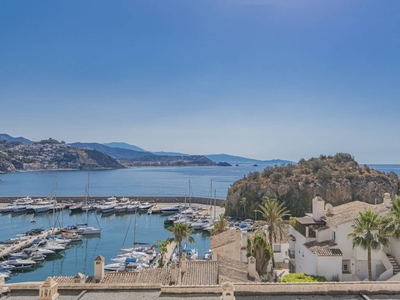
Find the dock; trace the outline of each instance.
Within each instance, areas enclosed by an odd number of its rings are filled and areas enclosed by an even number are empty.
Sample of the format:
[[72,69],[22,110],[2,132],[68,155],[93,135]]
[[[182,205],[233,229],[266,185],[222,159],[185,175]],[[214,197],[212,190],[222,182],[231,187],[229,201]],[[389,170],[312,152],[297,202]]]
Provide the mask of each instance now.
[[41,234],[32,236],[27,236],[30,238],[22,239],[11,245],[6,245],[0,249],[0,259],[3,259],[13,253],[21,251],[23,249],[28,247],[32,245],[35,240],[39,238],[39,239],[44,238],[50,235],[58,234],[61,230],[60,228],[56,228],[48,230],[42,232]]
[[175,242],[171,242],[171,243],[167,245],[167,251],[164,255],[163,259],[164,263],[164,267],[166,267],[168,263],[171,259],[172,255],[173,254],[175,249],[177,245],[177,243]]

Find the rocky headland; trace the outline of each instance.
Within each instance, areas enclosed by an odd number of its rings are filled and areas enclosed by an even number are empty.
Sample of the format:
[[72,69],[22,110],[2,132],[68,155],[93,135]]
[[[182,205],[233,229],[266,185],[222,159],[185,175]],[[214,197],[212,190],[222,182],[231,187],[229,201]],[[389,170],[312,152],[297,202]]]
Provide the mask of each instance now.
[[399,178],[397,174],[392,172],[388,174],[371,168],[366,165],[360,166],[350,154],[344,153],[339,153],[334,156],[322,156],[308,160],[301,159],[298,164],[270,167],[266,168],[262,173],[253,172],[244,178],[234,183],[228,192],[226,207],[226,213],[231,216],[254,217],[254,211],[262,201],[265,196],[283,201],[293,216],[301,216],[310,209],[311,199],[318,193],[328,204],[337,205],[357,200],[372,203],[382,203],[383,194],[387,192],[393,197],[399,192]]
[[4,141],[0,141],[0,173],[6,173],[27,170],[51,170],[62,169],[85,170],[114,169],[124,168],[124,166],[115,159],[104,153],[95,150],[76,148],[51,138],[31,144],[26,144],[16,141],[10,142]]

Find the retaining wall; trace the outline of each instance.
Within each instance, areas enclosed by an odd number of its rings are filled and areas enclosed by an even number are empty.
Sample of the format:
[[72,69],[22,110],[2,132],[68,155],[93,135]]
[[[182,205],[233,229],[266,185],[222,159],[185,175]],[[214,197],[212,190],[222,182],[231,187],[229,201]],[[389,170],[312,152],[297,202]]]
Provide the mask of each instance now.
[[[329,295],[355,295],[360,293],[371,294],[400,294],[400,282],[328,282],[326,283],[233,283],[235,288],[234,294],[237,295]],[[205,286],[200,285],[194,286],[162,286],[159,284],[107,284],[92,283],[88,284],[58,284],[58,290],[161,290],[161,294],[222,294],[222,287],[219,285]],[[26,283],[5,284],[4,287],[8,287],[12,290],[38,290],[40,286],[43,282],[24,282]]]

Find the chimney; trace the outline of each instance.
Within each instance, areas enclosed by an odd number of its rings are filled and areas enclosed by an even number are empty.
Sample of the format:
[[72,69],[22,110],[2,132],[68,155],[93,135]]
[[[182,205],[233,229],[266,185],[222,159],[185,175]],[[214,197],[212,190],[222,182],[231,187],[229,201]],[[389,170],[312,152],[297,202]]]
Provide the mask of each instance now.
[[233,284],[234,283],[229,282],[225,282],[222,286],[222,296],[219,298],[222,300],[235,300],[234,292],[235,288]]
[[323,199],[317,194],[315,198],[312,201],[312,211],[313,219],[316,221],[320,221],[323,216],[324,218],[324,207],[325,203]]
[[39,291],[39,296],[38,300],[53,300],[57,299],[59,295],[57,285],[58,287],[58,283],[54,281],[51,277],[48,277],[42,285],[40,286]]
[[78,284],[82,284],[85,283],[86,279],[86,276],[85,275],[81,273],[77,273],[74,277],[74,283]]
[[95,259],[94,264],[94,281],[97,283],[101,281],[104,277],[104,257],[103,257],[100,255]]
[[170,285],[175,284],[175,286],[178,282],[178,278],[179,270],[177,267],[175,262],[174,261],[171,265],[170,270],[171,270]]
[[389,208],[391,205],[391,197],[390,193],[384,193],[384,203],[385,207]]
[[256,259],[252,256],[248,258],[248,275],[252,278],[257,278],[258,276],[258,274],[256,270]]

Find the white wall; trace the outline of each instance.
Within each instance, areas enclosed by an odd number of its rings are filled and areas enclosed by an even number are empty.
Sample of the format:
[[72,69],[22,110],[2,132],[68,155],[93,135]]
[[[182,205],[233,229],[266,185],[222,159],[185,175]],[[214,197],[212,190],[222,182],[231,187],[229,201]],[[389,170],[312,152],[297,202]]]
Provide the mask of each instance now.
[[289,252],[288,254],[289,244],[287,243],[285,244],[281,244],[281,252],[274,252],[274,256],[275,262],[284,262],[285,259],[289,259]]
[[340,256],[318,256],[317,259],[317,274],[315,275],[321,276],[325,276],[328,281],[332,280],[333,275],[334,276],[339,276],[339,280],[342,280],[342,257]]
[[389,254],[390,254],[396,258],[399,263],[400,261],[400,240],[395,240],[397,239],[390,238],[389,245]]
[[329,228],[326,229],[321,231],[318,231],[316,237],[317,237],[317,241],[320,242],[321,242],[332,239],[331,234],[331,232]]

